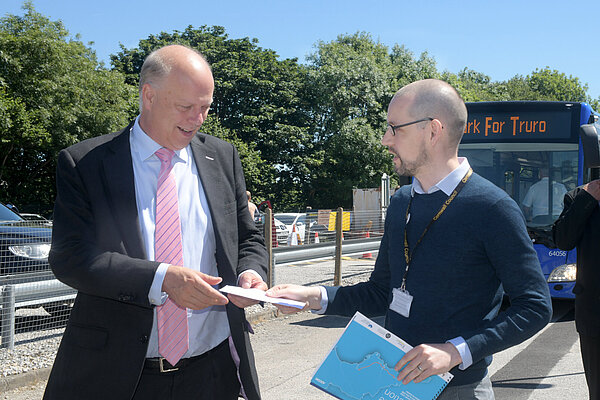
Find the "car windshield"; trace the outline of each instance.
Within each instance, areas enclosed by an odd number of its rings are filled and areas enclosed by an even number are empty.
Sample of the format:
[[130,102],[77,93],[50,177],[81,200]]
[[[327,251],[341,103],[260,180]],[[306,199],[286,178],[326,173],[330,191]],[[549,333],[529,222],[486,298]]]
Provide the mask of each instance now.
[[22,221],[21,217],[10,210],[7,207],[2,204],[0,204],[0,221]]
[[530,145],[522,144],[491,144],[463,145],[459,151],[459,155],[467,157],[470,164],[475,171],[504,190],[514,199],[524,212],[529,227],[536,227],[549,226],[556,220],[562,211],[564,194],[577,186],[578,160],[577,146],[569,144],[534,144]]

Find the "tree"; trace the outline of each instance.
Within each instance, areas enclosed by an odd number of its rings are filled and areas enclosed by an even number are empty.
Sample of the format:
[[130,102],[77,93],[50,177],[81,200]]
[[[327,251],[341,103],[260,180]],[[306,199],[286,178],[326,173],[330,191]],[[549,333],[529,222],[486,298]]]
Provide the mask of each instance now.
[[392,48],[390,56],[392,65],[392,73],[395,79],[393,86],[396,90],[410,83],[424,79],[438,78],[439,74],[436,67],[436,61],[426,52],[421,53],[417,60],[413,53],[403,45],[396,44]]
[[527,79],[530,88],[538,94],[540,100],[547,100],[566,101],[581,102],[588,101],[589,97],[587,95],[588,86],[581,84],[578,78],[569,76],[556,70],[552,70],[548,67],[541,69],[536,69]]
[[394,64],[386,46],[373,40],[369,34],[360,32],[352,35],[340,35],[334,42],[319,42],[314,53],[308,57],[309,69],[305,94],[307,103],[310,108],[312,144],[316,154],[320,154],[323,160],[310,170],[304,186],[308,204],[317,208],[351,207],[352,203],[352,188],[379,187],[382,172],[390,173],[393,167],[390,159],[380,142],[386,126],[386,112],[388,103],[397,88],[395,83],[400,72],[398,66]]
[[143,61],[151,51],[169,44],[183,44],[198,50],[205,56],[211,65],[215,81],[215,94],[208,124],[201,129],[206,133],[225,132],[224,138],[238,145],[248,187],[257,199],[269,198],[278,209],[297,208],[305,205],[298,183],[302,181],[308,166],[312,165],[314,159],[306,122],[305,106],[299,93],[304,82],[306,71],[295,59],[280,60],[274,51],[260,48],[256,39],[230,39],[223,28],[218,26],[195,28],[189,25],[183,32],[163,33],[140,40],[138,47],[133,49],[122,48],[118,54],[110,57],[113,68],[124,73],[129,83],[136,84]]
[[119,73],[106,70],[98,63],[94,52],[76,39],[69,38],[69,34],[60,21],[53,22],[35,11],[31,2],[24,4],[25,16],[8,15],[0,20],[0,155],[0,200],[17,204],[21,210],[49,213],[53,205],[55,194],[54,176],[56,157],[59,150],[83,139],[113,131],[125,125],[131,109],[135,107],[135,91],[123,82],[123,76]]

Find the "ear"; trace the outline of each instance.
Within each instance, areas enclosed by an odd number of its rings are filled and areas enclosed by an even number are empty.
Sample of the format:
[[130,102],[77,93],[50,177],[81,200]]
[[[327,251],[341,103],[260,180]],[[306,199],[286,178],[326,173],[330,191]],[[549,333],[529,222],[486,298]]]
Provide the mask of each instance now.
[[430,122],[429,127],[430,125],[430,140],[432,145],[436,145],[441,139],[444,133],[444,131],[443,126],[440,120],[436,119],[435,119]]
[[148,109],[156,100],[156,90],[150,84],[146,83],[142,88],[142,93],[143,109]]

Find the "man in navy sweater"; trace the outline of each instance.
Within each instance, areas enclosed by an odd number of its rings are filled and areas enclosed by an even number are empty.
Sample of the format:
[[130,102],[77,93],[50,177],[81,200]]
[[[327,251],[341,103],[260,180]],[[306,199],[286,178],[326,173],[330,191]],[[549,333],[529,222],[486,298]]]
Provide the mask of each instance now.
[[[526,340],[548,323],[552,313],[549,292],[525,225],[525,220],[517,204],[503,191],[472,171],[467,160],[457,155],[467,118],[467,110],[459,94],[447,83],[437,80],[423,80],[407,85],[397,92],[388,107],[388,126],[382,141],[392,155],[398,175],[414,177],[412,185],[403,187],[395,193],[387,212],[384,234],[375,267],[369,281],[348,287],[305,287],[294,285],[280,285],[268,290],[267,295],[291,298],[307,302],[307,307],[320,313],[351,316],[357,311],[369,316],[385,315],[385,327],[414,346],[396,365],[399,380],[420,382],[432,375],[450,371],[455,376],[439,399],[493,399],[494,395],[487,371],[493,354]],[[504,289],[510,300],[510,307],[499,314]],[[281,307],[284,312],[292,312],[290,308]]]

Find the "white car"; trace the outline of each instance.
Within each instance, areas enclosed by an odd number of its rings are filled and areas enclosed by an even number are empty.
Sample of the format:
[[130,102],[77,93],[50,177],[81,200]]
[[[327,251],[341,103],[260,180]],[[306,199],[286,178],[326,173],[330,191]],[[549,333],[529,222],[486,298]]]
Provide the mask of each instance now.
[[276,237],[277,243],[281,244],[285,244],[289,235],[291,231],[288,231],[287,226],[282,222],[276,218],[272,218],[276,229]]
[[288,231],[288,235],[292,233],[294,225],[295,225],[296,232],[300,235],[301,240],[304,241],[306,213],[277,213],[273,216],[285,225]]

